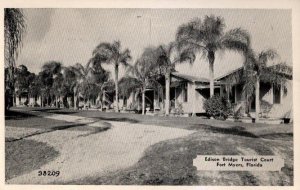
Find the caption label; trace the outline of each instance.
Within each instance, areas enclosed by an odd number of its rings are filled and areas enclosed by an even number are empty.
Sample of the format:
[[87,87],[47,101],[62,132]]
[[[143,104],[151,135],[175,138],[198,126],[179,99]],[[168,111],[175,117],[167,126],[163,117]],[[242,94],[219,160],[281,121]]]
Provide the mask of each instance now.
[[284,160],[278,156],[261,156],[257,155],[253,156],[238,156],[234,155],[230,156],[231,155],[198,155],[193,161],[193,165],[199,170],[222,171],[280,171],[281,169],[284,165]]

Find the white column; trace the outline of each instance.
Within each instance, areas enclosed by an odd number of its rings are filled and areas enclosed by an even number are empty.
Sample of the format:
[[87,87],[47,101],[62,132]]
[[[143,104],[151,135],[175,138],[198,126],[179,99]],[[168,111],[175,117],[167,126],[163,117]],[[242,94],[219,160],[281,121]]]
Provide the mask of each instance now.
[[20,105],[19,96],[15,96],[16,98],[16,106],[19,106]]
[[220,96],[222,97],[223,96],[223,92],[224,88],[223,85],[220,85]]
[[191,84],[192,86],[192,93],[191,91],[192,97],[192,101],[191,102],[193,106],[192,111],[192,116],[195,116],[196,112],[195,114],[196,99],[196,83],[195,82]]
[[41,96],[38,96],[38,97],[37,101],[40,107],[42,106],[42,103]]

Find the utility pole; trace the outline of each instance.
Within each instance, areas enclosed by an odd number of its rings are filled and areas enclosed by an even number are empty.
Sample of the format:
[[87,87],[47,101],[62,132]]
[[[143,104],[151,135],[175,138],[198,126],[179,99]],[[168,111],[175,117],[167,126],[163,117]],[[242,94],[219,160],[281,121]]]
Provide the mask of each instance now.
[[[152,21],[150,16],[149,19],[149,32],[148,37],[149,35],[148,45],[150,45],[152,41]],[[141,16],[143,15],[138,15],[137,17],[138,19],[143,17]],[[145,18],[147,18],[146,16]]]

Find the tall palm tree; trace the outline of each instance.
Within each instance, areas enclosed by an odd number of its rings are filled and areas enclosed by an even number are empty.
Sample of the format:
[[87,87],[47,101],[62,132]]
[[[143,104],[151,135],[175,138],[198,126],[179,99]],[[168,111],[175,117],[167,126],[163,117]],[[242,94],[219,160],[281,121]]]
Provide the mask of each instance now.
[[35,74],[28,71],[27,67],[24,65],[19,65],[15,70],[15,93],[18,95],[25,95],[25,93],[27,97],[27,101],[29,101],[29,97],[30,97],[29,91],[30,87],[33,82],[35,78]]
[[118,91],[119,93],[118,85],[118,81],[119,65],[121,65],[128,66],[129,62],[131,59],[130,50],[128,49],[124,49],[126,50],[122,51],[120,41],[116,41],[112,43],[101,43],[94,49],[93,54],[94,61],[99,64],[104,63],[108,64],[112,64],[114,65],[115,75],[115,94],[116,108],[115,106],[116,111],[119,111],[118,102],[119,102]]
[[87,69],[79,63],[77,63],[73,66],[72,66],[69,68],[74,75],[74,79],[72,84],[71,87],[73,89],[74,103],[74,108],[76,111],[77,107],[78,97],[80,90],[84,84],[84,83],[86,80],[88,73]]
[[248,51],[250,44],[250,36],[246,30],[239,28],[232,29],[224,33],[225,24],[223,18],[213,16],[206,16],[202,22],[200,18],[195,19],[186,24],[181,25],[178,29],[176,36],[176,39],[181,49],[189,49],[195,52],[201,52],[203,56],[208,59],[209,67],[210,89],[210,97],[214,96],[214,69],[215,55],[218,50],[224,50],[226,49],[231,50],[235,50],[244,54]]
[[[14,76],[15,58],[16,60],[18,54],[18,50],[23,40],[23,37],[26,30],[26,27],[24,15],[21,9],[13,8],[5,8],[4,11],[4,41],[5,39],[4,45],[5,47],[4,52],[5,60],[5,64],[8,68],[8,74],[4,76],[8,77],[7,82],[6,90],[11,92],[5,93],[6,94],[10,94],[7,96],[13,96],[14,92]],[[6,97],[6,101],[7,99],[11,97]],[[13,102],[14,104],[14,99]]]
[[99,97],[100,103],[101,101],[101,107],[103,111],[105,105],[108,104],[112,103],[111,102],[108,97],[108,93],[109,93],[113,92],[115,88],[115,84],[114,81],[110,80],[106,80],[108,81],[104,81],[101,85],[100,88]]
[[175,42],[171,42],[167,45],[161,45],[157,48],[157,52],[158,62],[160,68],[165,76],[165,92],[166,96],[165,107],[165,114],[169,116],[170,106],[170,92],[171,72],[175,70],[175,65],[178,63],[183,63],[181,62],[189,61],[189,63],[193,63],[195,59],[195,54],[191,51],[189,49],[185,49],[180,52],[177,47],[177,43]]
[[40,75],[44,78],[42,79],[46,90],[49,92],[44,95],[47,95],[47,102],[49,106],[49,99],[51,99],[51,103],[53,101],[53,97],[55,97],[56,108],[57,106],[58,108],[58,98],[61,94],[62,87],[62,83],[63,79],[61,71],[62,71],[62,65],[60,62],[54,61],[47,61],[42,67],[42,75]]
[[142,113],[144,116],[145,112],[145,95],[146,89],[151,87],[152,88],[157,89],[161,87],[161,85],[157,82],[155,77],[157,68],[157,60],[155,56],[154,58],[154,53],[152,48],[146,48],[140,59],[138,59],[136,63],[132,66],[129,66],[128,71],[127,69],[127,74],[131,74],[131,76],[128,75],[120,80],[120,85],[122,88],[123,94],[128,94],[131,92],[135,92],[142,95]]
[[260,108],[260,82],[270,83],[275,88],[282,86],[285,88],[286,82],[286,77],[285,73],[292,74],[292,68],[288,66],[284,63],[279,63],[272,66],[268,66],[267,63],[277,57],[278,57],[276,50],[268,49],[257,54],[252,50],[248,52],[248,61],[243,72],[244,88],[243,90],[249,98],[253,93],[255,96],[255,110],[256,112],[255,117],[257,122],[259,120]]

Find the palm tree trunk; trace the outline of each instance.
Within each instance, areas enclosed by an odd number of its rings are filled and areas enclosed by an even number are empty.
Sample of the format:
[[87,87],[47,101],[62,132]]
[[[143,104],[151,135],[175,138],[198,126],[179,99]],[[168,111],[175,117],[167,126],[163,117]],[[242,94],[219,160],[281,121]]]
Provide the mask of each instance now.
[[74,110],[77,110],[77,97],[75,89],[74,92]]
[[169,115],[170,109],[170,82],[171,78],[170,74],[170,70],[168,70],[165,77],[166,88],[165,90],[166,94],[165,109],[165,115]]
[[209,51],[208,54],[209,66],[209,70],[210,86],[210,97],[213,97],[214,93],[214,64],[215,56],[213,51]]
[[115,95],[116,107],[115,108],[118,113],[119,111],[119,105],[117,104],[119,104],[118,89],[118,66],[116,63],[115,68]]
[[41,97],[41,103],[40,101],[41,107],[44,107],[43,99],[44,101],[43,96],[42,94]]
[[145,91],[143,87],[142,94],[142,115],[145,115]]
[[104,110],[105,100],[105,92],[106,94],[105,90],[103,90],[102,101],[102,112]]
[[13,91],[12,98],[12,106],[16,106],[16,97],[14,92]]
[[255,116],[256,114],[255,118],[256,122],[259,121],[260,105],[260,99],[259,95],[260,87],[260,82],[258,77],[256,81],[255,96],[255,109],[256,113]]
[[55,102],[57,109],[58,107],[58,98],[59,97],[55,96],[55,101],[57,102]]

